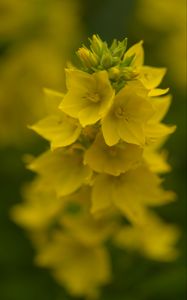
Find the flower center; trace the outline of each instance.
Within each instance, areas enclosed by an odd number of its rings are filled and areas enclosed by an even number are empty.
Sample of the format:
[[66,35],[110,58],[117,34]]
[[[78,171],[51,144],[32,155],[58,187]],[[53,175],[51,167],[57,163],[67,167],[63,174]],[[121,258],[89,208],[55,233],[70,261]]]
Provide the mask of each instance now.
[[123,107],[119,106],[118,106],[115,111],[115,116],[118,118],[123,118],[125,115],[125,111]]
[[86,98],[91,101],[97,103],[101,101],[100,95],[96,92],[92,92],[94,93],[88,93],[86,94]]
[[110,147],[110,149],[108,150],[111,157],[113,157],[117,156],[117,152],[116,147]]

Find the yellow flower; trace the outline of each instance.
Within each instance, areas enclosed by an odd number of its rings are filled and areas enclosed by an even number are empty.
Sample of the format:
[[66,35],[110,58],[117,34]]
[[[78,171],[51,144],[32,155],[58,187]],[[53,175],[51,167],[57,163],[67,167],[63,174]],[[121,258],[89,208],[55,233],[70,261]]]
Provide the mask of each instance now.
[[138,92],[136,94],[136,82],[133,88],[133,84],[125,86],[116,96],[113,104],[108,114],[103,118],[102,123],[102,130],[105,141],[109,146],[115,145],[121,139],[125,142],[143,146],[145,143],[145,133],[144,129],[146,122],[150,119],[153,114],[153,108],[150,102],[146,98],[139,95]]
[[116,220],[113,219],[113,215],[109,215],[109,214],[104,217],[100,218],[94,218],[90,211],[91,201],[91,195],[92,187],[83,187],[76,192],[72,194],[62,198],[62,202],[64,203],[64,207],[62,215],[59,219],[59,223],[62,225],[66,232],[71,232],[71,236],[78,240],[82,243],[87,246],[94,246],[100,244],[109,239],[109,238],[116,228]]
[[93,187],[92,200],[92,213],[98,213],[109,209],[113,206],[119,209],[124,216],[134,223],[140,223],[144,222],[145,213],[148,206],[156,206],[165,204],[173,200],[174,194],[169,191],[164,191],[161,187],[161,180],[156,174],[152,173],[149,169],[144,166],[141,166],[137,168],[129,171],[117,177],[112,176],[103,174],[97,176]]
[[67,146],[71,144],[76,141],[79,136],[81,132],[81,127],[79,123],[74,119],[70,117],[59,111],[59,113],[54,115],[51,115],[41,120],[37,123],[29,127],[32,129],[42,136],[43,137],[51,142],[51,149],[53,150],[56,148]]
[[19,224],[28,229],[36,232],[42,230],[46,229],[53,221],[53,220],[58,214],[61,209],[63,204],[60,198],[57,198],[56,194],[49,184],[40,178],[37,177],[34,181],[27,185],[25,187],[23,191],[23,195],[25,202],[22,204],[17,205],[12,209],[11,214],[13,219]]
[[101,173],[107,173],[112,175],[117,176],[127,171],[132,168],[136,167],[141,160],[142,156],[143,149],[136,145],[130,144],[124,142],[111,147],[107,146],[101,134],[98,134],[94,142],[91,146],[85,153],[84,160],[85,164],[87,164],[95,171]]
[[137,226],[127,226],[121,229],[117,235],[115,239],[118,246],[131,250],[138,251],[145,256],[155,260],[164,261],[170,261],[176,258],[178,254],[178,252],[174,247],[179,237],[179,230],[175,226],[164,224],[157,216],[151,214],[151,215],[147,216],[143,225]]
[[[146,89],[151,90],[155,89],[161,82],[166,72],[166,68],[159,68],[142,65],[144,64],[144,56],[143,43],[141,40],[140,42],[136,44],[129,48],[125,55],[124,59],[129,59],[127,58],[133,57],[131,67],[135,69],[138,75],[137,78],[144,86]],[[160,94],[165,93],[164,90],[159,89],[159,91],[157,91],[157,95],[159,95],[158,93],[160,90]],[[151,93],[153,93],[152,90]]]
[[107,251],[103,246],[97,245],[99,246],[89,247],[84,245],[70,235],[59,231],[53,236],[53,239],[41,249],[36,259],[36,261],[40,266],[49,267],[54,275],[58,282],[64,285],[72,295],[77,296],[85,296],[94,297],[98,296],[98,288],[102,285],[106,284],[110,279],[110,263]]
[[60,105],[60,109],[71,117],[78,118],[82,126],[93,124],[100,120],[107,112],[112,104],[113,99],[114,95],[114,91],[112,88],[106,71],[102,71],[91,74],[75,69],[66,70],[68,92]]
[[58,196],[64,196],[69,194],[73,192],[78,189],[81,185],[87,181],[91,175],[91,171],[89,167],[83,165],[83,160],[81,151],[71,150],[67,151],[63,149],[58,149],[52,152],[48,151],[43,154],[37,158],[29,165],[29,169],[38,173],[41,177],[45,179],[48,183],[56,192]]

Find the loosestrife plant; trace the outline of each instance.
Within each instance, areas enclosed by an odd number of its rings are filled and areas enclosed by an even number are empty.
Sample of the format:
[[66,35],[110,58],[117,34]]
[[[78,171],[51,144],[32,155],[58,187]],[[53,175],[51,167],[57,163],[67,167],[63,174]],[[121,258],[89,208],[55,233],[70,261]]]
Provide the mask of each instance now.
[[174,245],[178,237],[178,231],[174,226],[166,224],[153,212],[153,207],[164,205],[174,200],[174,193],[163,189],[161,175],[170,170],[162,146],[168,135],[175,131],[175,126],[165,125],[162,121],[170,105],[171,99],[167,89],[157,88],[166,72],[164,68],[149,67],[144,65],[144,53],[141,41],[127,50],[127,38],[121,42],[116,40],[109,46],[95,34],[90,41],[90,47],[82,47],[76,52],[81,63],[76,67],[70,64],[65,71],[66,75],[67,92],[65,94],[45,89],[46,98],[50,106],[51,114],[30,127],[50,142],[50,149],[29,163],[29,169],[37,173],[36,179],[23,189],[25,202],[13,209],[14,220],[27,228],[37,249],[36,262],[41,266],[50,268],[54,276],[73,295],[93,298],[99,296],[99,288],[111,280],[111,265],[109,251],[107,247],[108,243],[130,251],[136,251],[151,259],[166,261],[174,259],[178,255]]

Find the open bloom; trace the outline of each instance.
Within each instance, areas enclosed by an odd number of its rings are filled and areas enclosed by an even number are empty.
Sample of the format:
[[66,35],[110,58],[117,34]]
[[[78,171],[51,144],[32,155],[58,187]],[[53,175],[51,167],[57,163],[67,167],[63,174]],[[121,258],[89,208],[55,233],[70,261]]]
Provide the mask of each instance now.
[[173,246],[176,242],[179,236],[179,231],[175,226],[166,224],[153,214],[148,214],[145,219],[145,223],[142,225],[131,227],[133,226],[126,226],[120,230],[115,239],[118,246],[128,249],[132,251],[138,251],[145,256],[155,260],[162,261],[170,261],[177,257],[178,253],[176,249]]
[[93,247],[89,247],[85,245],[76,239],[71,236],[71,234],[65,233],[58,231],[54,236],[52,240],[42,248],[37,256],[36,261],[40,266],[51,268],[55,277],[59,283],[61,283],[66,286],[66,287],[71,294],[79,297],[84,295],[94,297],[98,295],[98,287],[102,284],[104,284],[109,281],[110,277],[110,266],[109,257],[107,252],[105,248],[101,245]]
[[67,69],[66,71],[68,92],[60,105],[60,109],[68,115],[75,118],[79,119],[82,126],[93,124],[100,120],[107,112],[112,104],[113,99],[114,95],[114,90],[113,90],[108,77],[108,73],[105,71],[101,71],[91,74],[86,73],[76,69]]
[[152,116],[154,111],[152,106],[148,99],[140,95],[136,90],[136,83],[134,84],[125,86],[115,97],[114,102],[110,110],[107,115],[103,118],[102,123],[102,130],[105,141],[107,145],[112,146],[119,142],[120,139],[128,143],[144,146],[145,142],[145,126],[147,122]]
[[43,154],[37,158],[29,165],[29,169],[36,172],[50,184],[50,186],[54,188],[58,196],[65,196],[77,190],[82,184],[88,180],[91,175],[91,169],[83,164],[83,159],[81,151],[71,150],[69,152],[62,149],[58,149],[52,152],[48,151]]
[[84,162],[90,166],[94,171],[101,173],[105,173],[117,176],[127,171],[132,168],[136,167],[140,161],[142,157],[143,149],[137,145],[129,144],[124,142],[110,147],[106,145],[104,140],[101,134],[96,137],[94,142],[91,146],[85,153]]
[[161,186],[161,179],[155,174],[150,171],[146,166],[140,166],[135,169],[129,171],[116,177],[110,175],[102,174],[97,176],[94,183],[93,187],[92,200],[92,213],[101,213],[104,211],[111,209],[111,207],[115,207],[120,210],[123,215],[128,218],[131,222],[136,223],[140,223],[144,222],[144,218],[147,208],[151,206],[158,206],[163,205],[173,200],[174,195],[172,192],[163,190]]
[[63,147],[70,145],[77,140],[81,132],[81,127],[78,121],[74,119],[59,111],[57,114],[51,115],[50,115],[31,126],[31,128],[43,137],[51,142],[51,148],[52,150],[56,148]]
[[159,68],[147,66],[144,65],[144,54],[143,43],[141,40],[140,42],[136,44],[129,48],[125,54],[125,55],[124,59],[128,59],[129,57],[133,57],[133,58],[131,66],[135,69],[138,75],[137,78],[145,87],[146,89],[151,90],[155,89],[161,82],[166,72],[166,68]]

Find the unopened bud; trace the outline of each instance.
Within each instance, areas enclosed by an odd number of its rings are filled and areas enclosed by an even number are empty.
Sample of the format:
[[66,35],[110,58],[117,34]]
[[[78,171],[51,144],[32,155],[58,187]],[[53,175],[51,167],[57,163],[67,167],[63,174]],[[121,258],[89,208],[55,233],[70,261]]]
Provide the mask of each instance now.
[[93,51],[94,52],[98,55],[101,55],[103,48],[103,43],[99,36],[94,34],[91,41],[91,47]]
[[113,67],[108,70],[109,76],[110,79],[114,80],[118,80],[118,79],[120,76],[120,72],[119,68],[115,67]]
[[84,65],[85,67],[90,68],[97,66],[98,63],[96,55],[95,55],[89,50],[85,47],[80,48],[77,52],[77,54],[80,59]]
[[101,62],[102,67],[107,69],[111,67],[113,63],[113,59],[110,53],[104,53],[102,57]]

